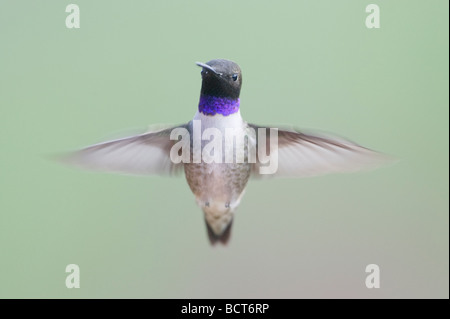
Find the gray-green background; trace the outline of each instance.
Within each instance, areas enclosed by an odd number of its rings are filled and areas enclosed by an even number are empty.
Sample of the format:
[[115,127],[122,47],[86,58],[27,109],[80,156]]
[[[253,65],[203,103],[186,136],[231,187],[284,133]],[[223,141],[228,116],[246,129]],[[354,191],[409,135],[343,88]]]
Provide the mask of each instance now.
[[[449,291],[449,194],[448,6],[448,1],[375,1],[381,8],[381,30],[365,28],[367,1],[75,1],[81,11],[81,29],[65,28],[65,7],[70,1],[1,1],[0,12],[0,297],[145,297],[160,298],[327,297],[388,298],[411,297],[448,297]],[[287,123],[334,132],[401,159],[396,165],[364,173],[293,180],[251,181],[236,217],[229,247],[209,247],[201,211],[197,206],[184,178],[138,177],[89,172],[67,167],[47,159],[49,154],[75,149],[108,138],[123,135],[123,129],[144,129],[151,123],[180,123],[190,121],[196,110],[200,86],[200,70],[193,62],[225,57],[237,61],[244,72],[240,111],[246,120],[256,123]],[[365,288],[365,265],[375,263],[381,267],[381,289]],[[65,267],[72,262],[81,267],[81,289],[65,288]]]

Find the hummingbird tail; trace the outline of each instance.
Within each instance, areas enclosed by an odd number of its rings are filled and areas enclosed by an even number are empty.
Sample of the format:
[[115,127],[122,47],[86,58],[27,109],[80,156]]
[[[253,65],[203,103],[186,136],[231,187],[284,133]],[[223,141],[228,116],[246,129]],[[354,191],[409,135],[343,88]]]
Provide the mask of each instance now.
[[205,220],[205,221],[207,229],[208,237],[211,245],[215,245],[218,243],[225,245],[227,244],[231,236],[231,231],[233,220],[231,220],[222,233],[218,234],[216,234],[208,223],[206,219]]

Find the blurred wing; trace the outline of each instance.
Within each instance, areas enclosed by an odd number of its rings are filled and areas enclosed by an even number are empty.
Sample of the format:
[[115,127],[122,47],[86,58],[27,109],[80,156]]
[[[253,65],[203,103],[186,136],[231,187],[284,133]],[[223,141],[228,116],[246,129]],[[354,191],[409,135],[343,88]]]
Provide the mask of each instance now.
[[[175,127],[153,132],[149,132],[144,134],[96,144],[63,156],[63,161],[78,166],[89,169],[134,174],[142,174],[147,175],[154,174],[159,175],[176,174],[182,167],[183,163],[175,164],[170,160],[170,148],[178,141],[170,139],[170,133]],[[187,128],[187,125],[177,127]]]
[[[268,165],[257,161],[253,166],[252,175],[258,177],[306,177],[315,176],[333,173],[356,172],[356,171],[373,169],[389,161],[389,157],[385,155],[363,147],[342,138],[306,134],[299,131],[278,129],[278,169],[273,175],[266,175],[260,174],[260,167]],[[270,149],[270,132],[269,128],[261,127],[255,125],[249,124],[249,126],[254,128],[258,132],[257,128],[266,128],[266,147],[267,153]]]

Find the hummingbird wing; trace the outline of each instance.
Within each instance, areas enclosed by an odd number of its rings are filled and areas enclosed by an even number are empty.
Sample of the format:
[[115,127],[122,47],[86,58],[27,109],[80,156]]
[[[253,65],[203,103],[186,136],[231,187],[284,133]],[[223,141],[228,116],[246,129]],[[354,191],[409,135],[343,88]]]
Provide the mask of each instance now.
[[[388,156],[369,149],[342,138],[317,134],[304,133],[296,130],[284,129],[278,129],[278,166],[274,174],[261,174],[260,168],[268,165],[261,162],[258,154],[256,162],[252,168],[252,175],[258,177],[306,177],[337,173],[352,172],[372,169],[385,163],[391,159]],[[271,139],[269,127],[266,127],[250,124],[248,126],[256,130],[256,141],[259,150],[258,137],[258,129],[266,129],[266,152],[273,152],[270,148],[270,142],[274,142],[274,138]],[[270,161],[276,160],[271,154]]]
[[178,140],[170,140],[170,135],[173,129],[178,128],[187,128],[187,125],[180,126],[168,128],[157,131],[96,144],[63,156],[62,160],[67,163],[89,169],[134,174],[141,174],[146,175],[153,174],[160,175],[175,174],[181,170],[183,163],[174,164],[170,158],[170,149]]

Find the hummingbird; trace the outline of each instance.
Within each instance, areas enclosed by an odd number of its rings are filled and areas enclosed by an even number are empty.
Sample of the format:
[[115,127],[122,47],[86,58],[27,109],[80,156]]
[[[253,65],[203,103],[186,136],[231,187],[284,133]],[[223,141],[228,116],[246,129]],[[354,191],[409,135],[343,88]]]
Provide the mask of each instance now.
[[[210,244],[227,244],[230,237],[234,216],[243,196],[250,177],[258,178],[271,177],[307,177],[332,173],[353,172],[377,167],[386,160],[386,156],[342,138],[314,133],[308,133],[294,129],[251,124],[243,120],[240,111],[240,94],[242,83],[242,73],[239,65],[232,61],[223,59],[215,59],[205,63],[195,62],[201,69],[202,83],[198,108],[192,120],[183,124],[120,139],[99,143],[71,153],[66,158],[70,163],[90,169],[124,173],[151,175],[174,175],[184,171],[187,183],[195,197],[197,203],[203,212]],[[227,129],[233,129],[245,136],[244,161],[225,162],[201,160],[193,161],[194,145],[195,123],[201,123],[200,135],[211,129],[222,134],[222,142]],[[277,150],[277,170],[271,174],[260,174],[263,164],[258,155],[255,161],[249,161],[250,152],[265,144],[271,148],[270,142],[275,139],[278,143]],[[174,161],[170,152],[179,140],[171,138],[171,133],[176,129],[183,130],[189,137],[189,156],[187,161]],[[226,144],[219,158],[223,159],[227,153],[235,151],[238,144],[237,139],[235,144]],[[202,140],[198,147],[204,152],[208,141]],[[266,135],[252,134],[256,130],[266,130]],[[275,127],[277,133],[275,137],[271,135]]]

